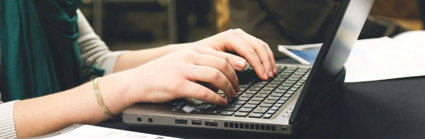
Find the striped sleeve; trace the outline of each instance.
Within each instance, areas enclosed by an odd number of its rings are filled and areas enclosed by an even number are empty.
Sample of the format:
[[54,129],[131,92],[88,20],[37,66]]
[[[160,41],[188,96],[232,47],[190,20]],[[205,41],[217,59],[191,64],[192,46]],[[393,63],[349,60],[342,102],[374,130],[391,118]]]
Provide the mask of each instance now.
[[6,102],[8,103],[2,103],[0,100],[0,138],[9,139],[9,138],[12,139],[17,138],[14,123],[13,115],[14,105],[16,101]]

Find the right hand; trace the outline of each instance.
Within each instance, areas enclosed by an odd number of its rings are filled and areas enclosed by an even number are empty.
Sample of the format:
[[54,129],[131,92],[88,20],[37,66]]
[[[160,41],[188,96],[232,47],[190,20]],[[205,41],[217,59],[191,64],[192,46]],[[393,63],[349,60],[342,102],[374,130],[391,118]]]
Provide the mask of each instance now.
[[[228,104],[227,100],[211,90],[220,89],[230,98],[234,98],[239,90],[239,83],[234,70],[225,57],[217,57],[217,55],[224,55],[224,52],[221,52],[204,48],[197,48],[195,49],[186,49],[177,51],[157,59],[131,70],[133,73],[132,79],[133,83],[130,88],[131,95],[135,100],[135,102],[142,102],[161,103],[180,98],[193,98],[216,104],[223,105]],[[206,83],[214,89],[198,84],[201,82]]]

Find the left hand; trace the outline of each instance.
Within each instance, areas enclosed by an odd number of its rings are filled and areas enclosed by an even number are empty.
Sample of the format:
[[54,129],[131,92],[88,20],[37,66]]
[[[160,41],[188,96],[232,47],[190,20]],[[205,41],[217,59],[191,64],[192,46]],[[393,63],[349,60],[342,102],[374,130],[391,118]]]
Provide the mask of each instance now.
[[[274,56],[268,44],[257,38],[248,34],[240,29],[232,29],[218,34],[196,42],[191,43],[190,48],[203,47],[207,47],[222,52],[215,53],[211,53],[211,51],[204,51],[201,49],[197,49],[198,52],[217,56],[228,60],[229,62],[235,70],[243,70],[246,66],[246,60],[249,62],[256,72],[261,79],[266,80],[274,76],[277,72]],[[234,52],[243,57],[241,57],[225,52]]]

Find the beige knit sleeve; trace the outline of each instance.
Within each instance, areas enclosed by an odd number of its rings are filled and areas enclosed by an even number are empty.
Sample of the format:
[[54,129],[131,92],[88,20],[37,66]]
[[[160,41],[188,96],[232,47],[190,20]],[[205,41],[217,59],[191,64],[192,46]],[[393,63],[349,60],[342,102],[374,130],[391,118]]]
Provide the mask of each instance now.
[[109,74],[113,72],[114,65],[118,56],[125,51],[111,52],[107,46],[94,31],[80,10],[77,10],[78,18],[78,24],[80,31],[80,35],[78,39],[79,48],[80,52],[80,55],[83,65],[92,66],[99,68],[101,68],[105,70],[105,74]]
[[12,139],[17,138],[14,123],[14,115],[13,117],[14,103],[17,101],[12,101],[5,103],[4,104],[1,100],[0,102],[0,138],[3,139],[7,139],[11,138]]

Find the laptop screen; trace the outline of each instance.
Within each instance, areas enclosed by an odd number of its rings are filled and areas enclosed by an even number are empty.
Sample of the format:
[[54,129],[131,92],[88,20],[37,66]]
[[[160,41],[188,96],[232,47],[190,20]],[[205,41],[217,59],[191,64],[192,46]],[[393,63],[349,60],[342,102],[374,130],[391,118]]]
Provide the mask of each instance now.
[[324,102],[323,98],[332,94],[331,92],[339,85],[341,85],[344,81],[345,72],[344,65],[356,40],[357,40],[373,4],[374,0],[343,0],[334,19],[330,34],[323,44],[323,45],[314,64],[311,72],[298,100],[290,119],[290,123],[293,124],[303,119],[309,119],[309,116],[316,111],[320,111],[320,107]]

